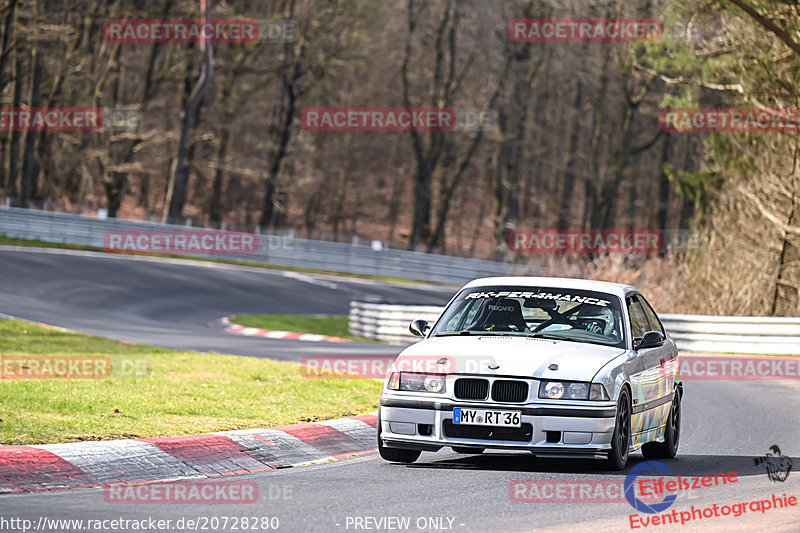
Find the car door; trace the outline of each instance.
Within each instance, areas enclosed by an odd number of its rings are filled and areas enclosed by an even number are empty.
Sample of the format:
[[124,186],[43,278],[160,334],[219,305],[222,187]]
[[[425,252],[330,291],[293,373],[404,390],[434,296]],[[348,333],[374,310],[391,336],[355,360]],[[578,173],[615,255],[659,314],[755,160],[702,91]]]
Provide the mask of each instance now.
[[[671,385],[667,384],[662,365],[670,358],[670,350],[666,343],[661,346],[636,350],[637,356],[643,363],[643,371],[634,384],[631,426],[635,446],[655,439],[665,419],[664,412],[668,412],[671,396]],[[646,311],[646,306],[640,295],[634,293],[626,299],[634,348],[647,331],[663,329],[657,320],[652,324]],[[668,404],[665,410],[664,403]]]
[[651,331],[659,331],[665,336],[666,342],[657,353],[659,354],[659,365],[664,388],[659,390],[659,397],[673,394],[675,383],[675,376],[677,369],[677,357],[678,353],[673,341],[668,337],[663,325],[652,307],[642,295],[637,295],[647,319]]

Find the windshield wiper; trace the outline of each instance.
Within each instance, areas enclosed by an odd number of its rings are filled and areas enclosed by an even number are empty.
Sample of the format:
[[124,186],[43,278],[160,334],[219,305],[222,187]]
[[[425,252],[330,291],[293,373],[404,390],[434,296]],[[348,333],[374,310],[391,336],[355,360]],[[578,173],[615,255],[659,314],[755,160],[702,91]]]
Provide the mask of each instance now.
[[551,340],[565,340],[563,337],[552,335],[545,333],[538,332],[535,332],[526,336],[528,337],[535,338],[539,338]]
[[449,332],[437,333],[433,335],[434,337],[447,336],[456,336],[463,335],[465,336],[470,335],[473,333],[469,330],[463,330],[459,332]]
[[566,341],[583,343],[594,344],[599,344],[594,342],[586,340],[560,336],[549,334],[542,334],[540,331],[529,336],[529,337],[546,339],[551,340]]
[[462,336],[477,335],[481,336],[486,335],[497,335],[503,332],[486,331],[472,330],[463,330],[459,332],[449,332],[437,333],[433,335],[434,337],[447,336]]

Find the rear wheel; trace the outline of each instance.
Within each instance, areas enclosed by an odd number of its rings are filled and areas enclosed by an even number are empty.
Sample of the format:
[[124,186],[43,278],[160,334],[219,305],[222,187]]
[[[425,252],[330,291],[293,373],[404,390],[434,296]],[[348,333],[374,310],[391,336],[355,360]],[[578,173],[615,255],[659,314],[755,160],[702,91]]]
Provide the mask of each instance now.
[[621,392],[616,411],[615,424],[615,428],[612,437],[611,450],[608,455],[607,462],[609,468],[613,470],[621,470],[625,468],[628,460],[631,437],[631,428],[630,421],[631,417],[630,404],[630,396],[627,388],[623,388]]
[[473,447],[465,447],[455,446],[451,448],[454,452],[462,454],[480,454],[484,452],[485,448]]
[[381,457],[385,460],[393,462],[408,463],[413,463],[421,454],[421,450],[415,450],[392,448],[385,447],[382,442],[381,436],[382,428],[381,430],[380,414],[379,414],[377,431],[378,439],[378,450]]
[[680,438],[681,398],[680,391],[676,389],[675,395],[665,428],[664,442],[651,442],[645,443],[642,447],[642,453],[644,457],[648,459],[667,458],[674,458],[677,453]]

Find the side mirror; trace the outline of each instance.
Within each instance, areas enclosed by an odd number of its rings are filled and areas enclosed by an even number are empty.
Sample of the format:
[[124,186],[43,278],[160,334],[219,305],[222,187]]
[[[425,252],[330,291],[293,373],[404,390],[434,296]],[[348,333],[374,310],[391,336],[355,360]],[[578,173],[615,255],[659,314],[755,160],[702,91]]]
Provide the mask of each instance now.
[[639,343],[635,347],[636,350],[658,347],[664,345],[666,341],[666,337],[661,332],[657,331],[647,331],[641,339]]
[[428,322],[422,319],[415,319],[410,323],[409,328],[410,333],[416,336],[420,337],[424,337],[427,330],[430,326],[429,326]]

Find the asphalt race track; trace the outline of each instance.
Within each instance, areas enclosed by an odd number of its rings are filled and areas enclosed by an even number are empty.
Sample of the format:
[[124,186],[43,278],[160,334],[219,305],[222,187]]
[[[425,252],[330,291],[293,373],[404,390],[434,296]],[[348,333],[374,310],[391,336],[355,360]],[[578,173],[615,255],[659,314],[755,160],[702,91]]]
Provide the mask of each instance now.
[[166,260],[152,257],[47,249],[0,247],[0,313],[111,338],[172,348],[271,358],[279,360],[300,360],[303,356],[326,354],[397,354],[402,348],[370,343],[317,343],[288,340],[243,337],[226,333],[222,328],[209,327],[209,322],[233,314],[348,314],[350,300],[362,299],[444,306],[456,288],[421,284],[393,284],[353,278],[334,277],[187,260]]
[[[385,463],[375,453],[336,462],[241,476],[258,482],[261,498],[256,505],[123,505],[106,503],[101,488],[0,496],[2,514],[27,518],[36,523],[41,517],[85,519],[150,518],[177,520],[204,517],[279,517],[279,531],[303,532],[386,531],[631,531],[628,516],[634,512],[629,503],[515,503],[509,499],[509,484],[515,480],[581,481],[607,478],[622,479],[626,473],[607,472],[591,461],[539,460],[526,453],[465,456],[442,450],[436,453],[424,453],[418,462],[408,466]],[[739,481],[732,485],[702,488],[680,495],[671,508],[680,511],[716,504],[720,506],[800,492],[800,475],[793,470],[784,483],[770,481],[763,466],[756,466],[752,457],[763,456],[769,446],[777,443],[798,466],[798,415],[795,407],[800,401],[800,388],[765,382],[695,382],[687,383],[684,405],[682,442],[677,459],[665,461],[677,476],[702,476],[737,471]],[[680,526],[650,526],[645,531],[796,531],[800,510],[794,507],[761,513],[749,511],[740,517],[710,518]],[[356,518],[409,517],[408,529],[375,528],[355,528]],[[441,517],[444,528],[425,528],[427,519]],[[642,460],[639,453],[633,455],[628,468]]]
[[[37,526],[40,519],[172,519],[171,532],[179,519],[250,517],[278,517],[277,531],[559,531],[799,531],[800,506],[762,512],[749,510],[737,519],[731,516],[700,519],[680,525],[631,528],[628,516],[636,512],[627,502],[587,502],[529,503],[512,501],[514,480],[532,479],[557,482],[623,479],[627,472],[609,472],[593,461],[540,460],[528,453],[461,455],[446,450],[425,454],[413,465],[388,464],[372,453],[339,461],[235,477],[258,482],[261,496],[258,503],[234,505],[126,505],[106,503],[102,489],[80,489],[0,496],[0,514],[32,520]],[[346,313],[349,299],[373,296],[407,302],[444,303],[453,288],[399,285],[319,276],[294,276],[275,271],[93,254],[10,250],[0,250],[0,312],[114,338],[174,347],[294,360],[316,349],[336,354],[335,350],[398,351],[397,347],[365,345],[332,346],[328,344],[235,337],[207,326],[208,321],[233,313]],[[663,462],[674,471],[667,476],[701,476],[737,472],[738,483],[681,493],[668,512],[770,499],[773,494],[800,496],[800,385],[789,381],[686,381],[679,457]],[[753,458],[762,456],[776,443],[795,465],[785,482],[770,481],[763,465],[756,465]],[[638,452],[631,457],[629,469],[642,460]],[[88,531],[76,528],[54,529],[51,522],[48,531]],[[209,526],[208,531],[235,529]]]

